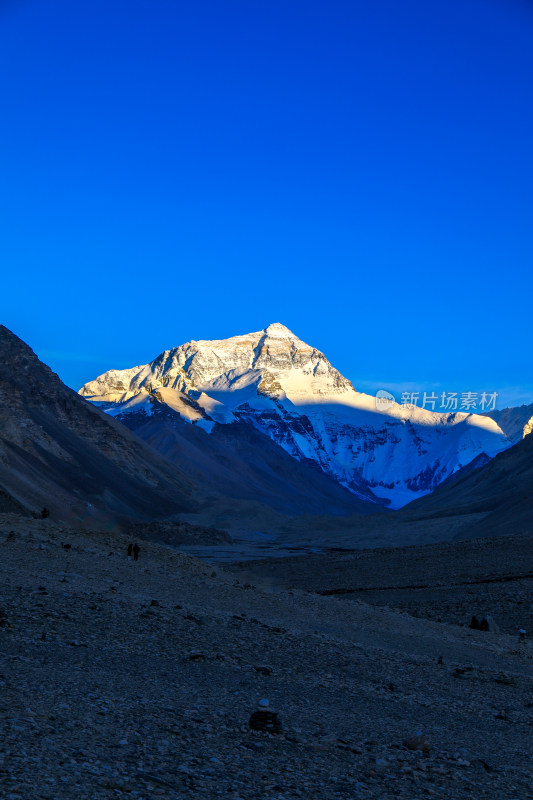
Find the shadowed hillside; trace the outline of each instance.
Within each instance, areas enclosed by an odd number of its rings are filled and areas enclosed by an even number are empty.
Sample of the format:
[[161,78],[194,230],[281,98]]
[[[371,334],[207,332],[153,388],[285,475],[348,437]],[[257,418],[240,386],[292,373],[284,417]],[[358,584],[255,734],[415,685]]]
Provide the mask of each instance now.
[[439,488],[433,493],[411,503],[403,512],[418,517],[447,517],[474,514],[486,514],[483,518],[468,525],[459,533],[459,537],[519,533],[533,530],[533,438],[530,434],[508,450],[500,454],[481,468],[464,477],[460,477]]
[[49,368],[41,362],[29,347],[2,325],[0,331],[0,488],[3,492],[1,501],[6,510],[16,510],[21,506],[29,512],[38,512],[46,506],[54,517],[62,519],[102,519],[116,521],[132,518],[147,519],[194,510],[193,485],[185,473],[171,466],[119,423],[101,412],[63,384]]
[[119,417],[122,422],[162,455],[183,470],[207,492],[235,499],[265,504],[280,514],[295,515],[304,513],[342,515],[375,513],[381,511],[378,505],[360,499],[321,471],[312,461],[301,462],[292,457],[274,441],[247,422],[234,422],[226,425],[216,424],[210,434],[201,428],[183,421],[180,416],[166,405],[153,400],[150,415],[129,413]]

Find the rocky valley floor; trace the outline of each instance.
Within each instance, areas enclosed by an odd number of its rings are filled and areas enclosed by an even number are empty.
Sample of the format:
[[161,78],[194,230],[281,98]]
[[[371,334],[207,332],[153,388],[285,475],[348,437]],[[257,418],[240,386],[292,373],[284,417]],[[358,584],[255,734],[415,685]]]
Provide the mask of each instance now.
[[[486,634],[453,624],[456,620],[419,619],[401,610],[366,603],[351,594],[316,594],[321,590],[351,588],[347,577],[353,570],[343,563],[342,581],[306,583],[296,559],[285,560],[283,570],[295,570],[292,590],[280,566],[217,568],[161,544],[142,541],[139,562],[128,561],[124,534],[71,530],[44,520],[28,520],[8,515],[0,516],[0,727],[0,797],[4,800],[67,800],[74,798],[181,798],[218,797],[266,800],[356,798],[420,800],[424,798],[523,800],[533,797],[531,743],[533,736],[533,651],[528,641],[519,644],[515,633]],[[260,698],[268,698],[282,720],[282,733],[275,735],[250,731],[248,721]],[[441,559],[456,557],[444,550]]]
[[[406,612],[413,616],[461,626],[468,625],[474,614],[491,616],[499,631],[517,636],[519,629],[533,632],[533,534],[455,541],[404,547],[389,547],[355,551],[326,552],[288,558],[271,557],[228,564],[228,569],[242,579],[267,585],[359,600],[378,606],[385,606]],[[206,548],[206,552],[225,551],[225,547]]]

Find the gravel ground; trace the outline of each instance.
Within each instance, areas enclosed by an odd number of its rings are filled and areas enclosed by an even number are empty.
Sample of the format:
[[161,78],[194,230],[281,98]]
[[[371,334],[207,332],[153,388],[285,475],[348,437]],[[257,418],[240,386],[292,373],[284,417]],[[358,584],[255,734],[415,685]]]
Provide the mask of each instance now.
[[[6,515],[0,518],[0,584],[1,701],[0,797],[4,800],[71,800],[75,798],[163,798],[216,797],[274,800],[289,798],[359,798],[420,800],[424,798],[495,798],[507,800],[532,798],[533,652],[528,642],[518,645],[515,635],[492,635],[422,619],[341,596],[321,596],[301,590],[277,590],[265,580],[259,588],[235,575],[158,544],[142,542],[139,562],[127,561],[124,535],[66,529],[44,520],[24,520]],[[266,697],[282,718],[281,735],[251,732],[247,723],[259,699]]]
[[[473,615],[490,614],[501,632],[517,635],[521,628],[533,634],[533,534],[521,535],[411,546],[297,556],[290,559],[270,558],[229,564],[227,568],[244,579],[312,592],[343,595],[346,599],[355,598],[373,604],[403,610],[416,617],[432,619],[455,625],[468,626]],[[209,553],[219,548],[205,548]]]

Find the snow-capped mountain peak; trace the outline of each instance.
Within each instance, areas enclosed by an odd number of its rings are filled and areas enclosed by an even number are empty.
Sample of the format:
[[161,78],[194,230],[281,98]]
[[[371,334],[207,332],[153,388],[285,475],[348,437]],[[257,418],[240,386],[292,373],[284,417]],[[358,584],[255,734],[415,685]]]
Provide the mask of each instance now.
[[287,338],[298,339],[287,327],[280,323],[272,323],[264,329],[264,332],[267,337],[274,338]]
[[375,397],[358,392],[331,364],[322,352],[302,341],[281,323],[272,323],[263,330],[226,339],[191,341],[163,352],[149,364],[122,371],[111,370],[83,386],[79,392],[115,416],[127,414],[149,414],[155,402],[162,403],[188,421],[211,431],[214,424],[245,420],[269,436],[297,459],[312,461],[326,473],[362,497],[397,507],[427,492],[482,453],[490,458],[510,444],[495,420],[485,416],[463,413],[440,414],[416,407],[394,404],[384,410],[377,408]]

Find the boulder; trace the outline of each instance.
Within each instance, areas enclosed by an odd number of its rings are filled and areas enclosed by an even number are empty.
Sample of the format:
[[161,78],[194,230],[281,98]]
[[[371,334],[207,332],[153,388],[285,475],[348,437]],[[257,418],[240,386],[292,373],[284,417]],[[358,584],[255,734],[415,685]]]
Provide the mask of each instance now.
[[418,733],[411,736],[404,740],[403,745],[408,749],[412,751],[420,751],[424,753],[429,753],[431,749],[431,746],[427,738],[422,733],[418,732]]
[[469,626],[469,628],[476,630],[486,631],[488,632],[499,633],[499,628],[490,615],[474,615],[471,619]]
[[281,733],[281,722],[279,719],[278,714],[270,709],[268,700],[261,700],[258,704],[257,710],[252,714],[249,720],[249,727],[253,730],[272,733]]

